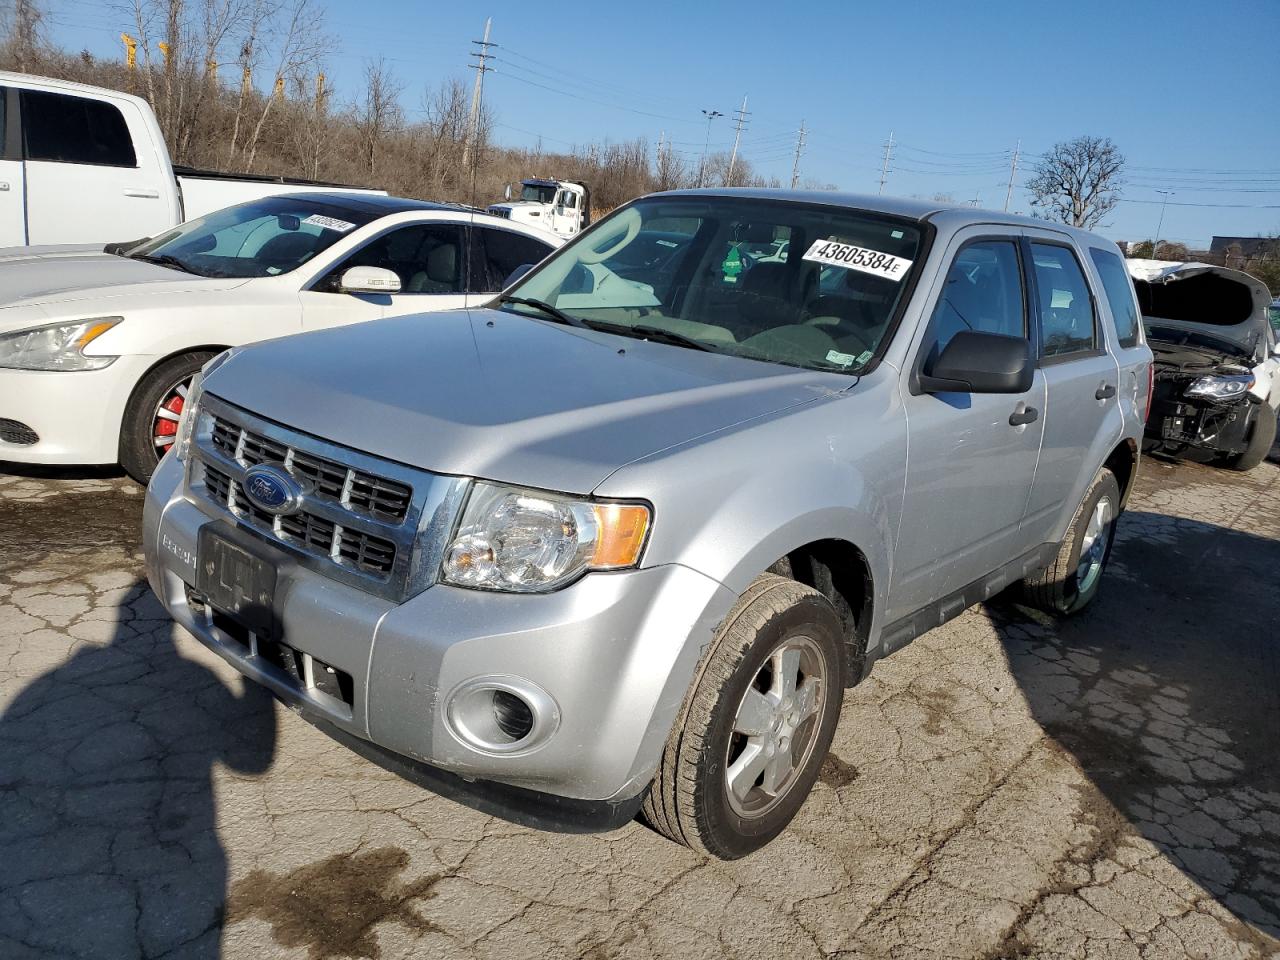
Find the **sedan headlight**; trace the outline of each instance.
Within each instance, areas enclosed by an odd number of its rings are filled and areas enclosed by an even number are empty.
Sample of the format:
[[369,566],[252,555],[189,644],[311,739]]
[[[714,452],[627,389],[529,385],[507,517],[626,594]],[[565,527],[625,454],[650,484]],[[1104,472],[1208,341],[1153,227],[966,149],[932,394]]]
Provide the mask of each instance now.
[[79,321],[38,326],[0,335],[0,367],[15,369],[46,371],[81,371],[102,369],[115,361],[116,356],[86,356],[83,351],[89,344],[121,322],[123,318],[117,316],[92,318]]
[[1252,388],[1255,381],[1251,373],[1241,375],[1228,375],[1201,377],[1193,381],[1184,392],[1187,397],[1200,397],[1217,400],[1233,399],[1242,396]]
[[546,592],[562,587],[588,571],[622,569],[638,564],[650,523],[649,507],[639,504],[589,501],[545,492],[476,481],[443,561],[441,579],[453,585],[521,593]]

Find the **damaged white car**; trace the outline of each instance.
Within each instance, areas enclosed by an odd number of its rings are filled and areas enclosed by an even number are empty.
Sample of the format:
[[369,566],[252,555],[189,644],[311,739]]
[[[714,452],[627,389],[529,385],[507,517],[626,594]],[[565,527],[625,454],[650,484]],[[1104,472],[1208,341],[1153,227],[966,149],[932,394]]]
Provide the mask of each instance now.
[[1268,314],[1272,298],[1265,284],[1246,273],[1213,265],[1136,259],[1127,261],[1142,310],[1147,341],[1154,354],[1154,393],[1146,430],[1146,447],[1154,452],[1204,462],[1218,462],[1239,470],[1249,470],[1262,463],[1275,443],[1280,392],[1280,348]]

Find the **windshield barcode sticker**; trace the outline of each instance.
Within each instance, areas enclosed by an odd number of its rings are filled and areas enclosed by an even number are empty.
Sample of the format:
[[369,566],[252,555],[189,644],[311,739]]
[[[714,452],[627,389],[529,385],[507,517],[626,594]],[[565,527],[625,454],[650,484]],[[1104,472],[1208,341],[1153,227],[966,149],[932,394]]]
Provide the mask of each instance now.
[[815,240],[802,259],[829,265],[863,272],[900,282],[914,261],[865,248],[832,240]]
[[344,233],[354,228],[355,224],[335,218],[317,214],[313,214],[301,221],[302,223],[336,231],[342,233]]

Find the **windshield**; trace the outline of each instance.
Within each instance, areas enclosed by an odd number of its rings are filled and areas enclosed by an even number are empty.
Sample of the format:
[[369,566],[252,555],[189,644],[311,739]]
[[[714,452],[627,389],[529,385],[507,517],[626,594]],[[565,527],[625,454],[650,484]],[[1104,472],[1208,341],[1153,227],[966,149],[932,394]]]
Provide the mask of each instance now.
[[[866,367],[888,332],[920,248],[921,230],[915,221],[843,208],[735,197],[654,198],[642,200],[610,217],[547,260],[542,267],[507,292],[511,296],[545,302],[573,319],[598,329],[744,357],[818,369],[857,373]],[[536,316],[537,309],[527,304],[506,304],[503,308]]]
[[129,249],[124,255],[137,259],[152,260],[201,276],[250,278],[279,275],[296,269],[351,232],[375,218],[375,214],[317,199],[271,197],[223,209],[183,224],[176,229]]
[[524,183],[522,187],[520,199],[524,201],[531,201],[550,205],[554,200],[557,189],[555,185],[539,185]]
[[1280,304],[1274,303],[1270,306],[1268,313],[1271,324],[1274,330],[1280,335]]

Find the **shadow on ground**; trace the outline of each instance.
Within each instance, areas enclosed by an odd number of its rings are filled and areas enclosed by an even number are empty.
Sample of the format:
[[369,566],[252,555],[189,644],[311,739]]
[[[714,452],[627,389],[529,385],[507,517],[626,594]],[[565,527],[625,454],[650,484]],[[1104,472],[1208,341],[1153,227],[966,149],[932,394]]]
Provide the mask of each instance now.
[[1056,624],[1004,599],[988,605],[1017,679],[1039,724],[1075,757],[1091,780],[1138,831],[1239,917],[1274,937],[1280,935],[1280,649],[1280,541],[1194,521],[1152,513],[1130,512],[1122,519],[1104,588],[1095,604],[1079,617]]
[[[173,644],[173,628],[143,582],[136,582],[121,601],[115,633],[108,645],[84,644],[70,659],[31,682],[0,716],[0,926],[0,956],[50,956],[122,958],[171,956],[217,958],[226,896],[226,859],[216,831],[212,770],[219,762],[238,772],[257,773],[267,769],[275,750],[276,722],[270,694],[247,682],[238,696],[205,667],[180,655]],[[23,637],[25,643],[39,643],[39,632]]]

